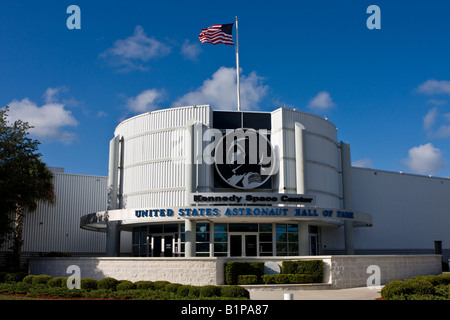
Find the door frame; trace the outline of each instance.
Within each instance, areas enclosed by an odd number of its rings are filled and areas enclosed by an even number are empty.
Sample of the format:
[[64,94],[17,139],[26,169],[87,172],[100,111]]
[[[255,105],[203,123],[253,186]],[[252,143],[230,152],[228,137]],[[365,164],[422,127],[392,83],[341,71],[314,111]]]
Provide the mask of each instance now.
[[[149,236],[149,250],[148,255],[149,257],[153,257],[154,237],[161,237],[161,253],[164,254],[165,250],[165,237],[168,236],[172,236],[172,256],[173,256],[178,253],[175,250],[177,242],[175,241],[177,233],[155,233],[150,235]],[[165,255],[161,256],[164,257],[164,256]]]
[[227,256],[231,258],[231,236],[234,235],[240,235],[241,237],[241,257],[246,257],[246,245],[245,236],[248,235],[255,235],[256,237],[256,257],[260,256],[259,255],[259,233],[257,232],[228,232],[228,245]]

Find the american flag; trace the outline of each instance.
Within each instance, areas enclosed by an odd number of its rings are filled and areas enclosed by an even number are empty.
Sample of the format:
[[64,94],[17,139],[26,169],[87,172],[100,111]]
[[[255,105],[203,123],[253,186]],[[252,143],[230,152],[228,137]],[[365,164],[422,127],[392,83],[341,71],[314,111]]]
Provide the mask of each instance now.
[[221,43],[228,45],[234,45],[232,35],[232,29],[234,24],[216,24],[218,25],[213,25],[206,29],[202,28],[202,31],[199,35],[199,40],[203,43],[210,43],[214,45]]

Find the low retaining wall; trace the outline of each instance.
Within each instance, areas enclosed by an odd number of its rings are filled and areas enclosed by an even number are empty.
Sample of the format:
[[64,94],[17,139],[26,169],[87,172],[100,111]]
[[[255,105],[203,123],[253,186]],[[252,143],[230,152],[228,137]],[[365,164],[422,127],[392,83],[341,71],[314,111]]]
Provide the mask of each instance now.
[[72,272],[67,273],[67,268],[73,264],[80,268],[80,277],[99,279],[106,277],[110,277],[120,280],[138,281],[143,280],[153,281],[164,280],[175,283],[198,285],[224,285],[224,263],[231,261],[272,261],[277,263],[281,266],[283,260],[313,260],[320,259],[324,261],[324,282],[334,289],[366,286],[368,278],[372,276],[379,276],[381,286],[392,280],[400,280],[419,275],[440,274],[442,266],[441,261],[443,257],[439,255],[389,256],[344,256],[279,257],[249,258],[107,258],[103,257],[93,258],[89,257],[77,258],[35,258],[30,260],[29,269],[29,274],[47,274],[53,276],[67,277],[72,275]]

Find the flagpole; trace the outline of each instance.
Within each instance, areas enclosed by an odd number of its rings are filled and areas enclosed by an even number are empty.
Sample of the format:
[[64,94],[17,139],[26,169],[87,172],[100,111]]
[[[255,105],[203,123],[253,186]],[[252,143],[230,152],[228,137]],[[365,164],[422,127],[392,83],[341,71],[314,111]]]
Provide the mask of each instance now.
[[236,66],[237,72],[237,97],[238,111],[240,111],[240,76],[239,57],[239,51],[238,32],[238,18],[236,15]]

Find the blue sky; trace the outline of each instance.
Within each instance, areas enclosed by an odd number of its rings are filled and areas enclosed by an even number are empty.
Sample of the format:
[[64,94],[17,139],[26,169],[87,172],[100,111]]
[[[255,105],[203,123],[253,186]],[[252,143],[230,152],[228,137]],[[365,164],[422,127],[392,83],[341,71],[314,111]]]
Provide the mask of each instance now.
[[[213,24],[232,23],[239,16],[239,37],[242,109],[271,111],[281,107],[294,108],[328,118],[338,129],[338,139],[351,144],[353,165],[386,170],[450,177],[450,25],[448,18],[450,3],[444,0],[392,1],[335,0],[319,1],[146,1],[140,0],[118,1],[20,1],[3,1],[0,5],[0,107],[9,105],[11,118],[20,118],[35,126],[31,134],[41,142],[40,151],[47,166],[64,167],[66,173],[107,175],[109,142],[119,121],[143,112],[182,105],[209,104],[215,109],[235,109],[235,52],[233,46],[201,44],[197,37],[201,30]],[[70,5],[77,5],[81,10],[81,29],[69,29],[65,23],[71,15],[65,12]],[[377,5],[381,10],[381,29],[369,29],[365,23],[372,13],[365,12],[370,5]]]

